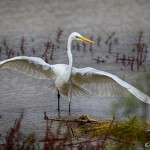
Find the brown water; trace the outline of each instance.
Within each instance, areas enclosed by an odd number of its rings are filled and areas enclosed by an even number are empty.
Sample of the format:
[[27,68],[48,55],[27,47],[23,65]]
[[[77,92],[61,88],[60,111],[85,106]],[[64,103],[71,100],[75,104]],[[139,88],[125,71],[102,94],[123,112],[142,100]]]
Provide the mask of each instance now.
[[[141,66],[140,71],[131,71],[129,66],[125,67],[121,63],[117,64],[115,62],[116,53],[128,54],[137,38],[137,36],[142,29],[144,32],[143,39],[146,43],[148,47],[147,59],[144,65],[148,73],[150,69],[150,51],[149,47],[150,39],[150,33],[148,32],[150,29],[150,2],[147,0],[128,0],[124,1],[114,0],[111,1],[107,0],[97,0],[69,1],[61,0],[52,1],[46,0],[42,1],[38,0],[34,1],[29,0],[23,1],[14,0],[13,2],[10,0],[0,1],[0,39],[6,38],[8,45],[16,51],[19,51],[19,46],[20,40],[24,35],[25,39],[25,55],[32,56],[41,56],[44,51],[44,43],[50,40],[55,44],[56,32],[59,27],[64,30],[62,35],[60,48],[55,48],[53,59],[48,63],[68,63],[68,60],[66,52],[66,44],[68,36],[71,32],[76,31],[87,37],[94,36],[94,42],[100,35],[102,38],[101,47],[94,45],[92,51],[89,50],[89,46],[87,43],[86,51],[80,50],[81,51],[73,50],[74,62],[74,66],[79,67],[85,67],[89,66],[116,74],[120,77],[125,77],[125,80],[133,84],[137,84],[135,79],[145,74],[145,68]],[[38,135],[42,134],[45,125],[44,116],[45,110],[50,117],[58,117],[57,108],[57,91],[49,89],[50,81],[34,79],[23,75],[11,70],[0,70],[0,83],[1,87],[0,92],[0,131],[4,136],[8,129],[19,115],[22,109],[24,110],[24,118],[22,127],[27,132],[35,131]],[[99,97],[88,95],[87,96],[73,97],[71,107],[71,115],[89,114],[95,117],[104,119],[112,118],[112,103],[118,100],[116,97]],[[113,54],[108,54],[108,45],[104,44],[108,37],[112,32],[116,32],[115,37],[119,37],[119,45],[113,46]],[[61,116],[68,116],[68,101],[66,97],[61,96]],[[93,59],[99,57],[106,60],[106,63],[97,64]],[[141,116],[142,105],[133,115]],[[115,113],[117,118],[121,118],[120,111],[121,113],[122,109]],[[7,58],[3,51],[1,59],[2,60]],[[36,52],[34,55],[31,51],[34,46]],[[142,83],[143,79],[141,78],[137,83]],[[146,92],[147,88],[142,88],[143,92]],[[2,48],[4,44],[1,42]]]

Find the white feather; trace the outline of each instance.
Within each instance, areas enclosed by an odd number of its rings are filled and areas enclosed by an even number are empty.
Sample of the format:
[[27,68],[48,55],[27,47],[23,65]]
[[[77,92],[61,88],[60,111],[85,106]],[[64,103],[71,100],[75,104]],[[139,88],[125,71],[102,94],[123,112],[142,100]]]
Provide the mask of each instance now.
[[50,79],[54,78],[54,74],[52,68],[52,66],[46,63],[43,59],[36,57],[19,56],[17,57],[16,57],[2,61],[0,63],[0,68],[9,68],[22,73],[36,78],[42,79],[46,79],[50,80]]
[[124,95],[124,94],[127,90],[139,99],[144,102],[150,104],[150,97],[145,94],[133,86],[122,80],[118,77],[110,73],[103,71],[98,70],[93,68],[88,67],[86,68],[80,68],[82,69],[73,68],[73,74],[72,79],[73,83],[75,83],[79,86],[83,87],[89,92],[93,94],[100,95],[98,96],[106,95],[106,96],[110,94],[116,96],[116,94],[119,95]]

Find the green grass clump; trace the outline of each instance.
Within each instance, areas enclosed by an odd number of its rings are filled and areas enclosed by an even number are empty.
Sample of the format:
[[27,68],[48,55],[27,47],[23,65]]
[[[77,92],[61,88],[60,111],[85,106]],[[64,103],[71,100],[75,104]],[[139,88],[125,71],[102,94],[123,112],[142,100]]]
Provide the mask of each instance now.
[[75,130],[81,133],[82,135],[84,134],[90,136],[102,137],[100,139],[105,141],[105,143],[109,143],[109,144],[108,145],[113,145],[115,140],[116,145],[115,143],[116,146],[120,146],[127,147],[132,149],[132,147],[139,144],[144,146],[144,145],[148,139],[148,135],[147,132],[150,128],[150,122],[137,119],[136,117],[131,117],[133,118],[128,118],[127,120],[121,121],[117,121],[113,120],[109,121],[100,121],[87,123],[83,125],[77,126],[79,127]]

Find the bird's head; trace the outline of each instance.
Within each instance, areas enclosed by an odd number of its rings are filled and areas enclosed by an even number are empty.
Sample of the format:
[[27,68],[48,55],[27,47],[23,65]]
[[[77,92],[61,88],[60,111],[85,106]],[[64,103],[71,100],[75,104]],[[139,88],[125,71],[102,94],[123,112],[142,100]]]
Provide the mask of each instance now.
[[74,40],[79,40],[93,44],[94,44],[94,42],[82,36],[78,33],[77,32],[73,32],[70,36],[71,39]]

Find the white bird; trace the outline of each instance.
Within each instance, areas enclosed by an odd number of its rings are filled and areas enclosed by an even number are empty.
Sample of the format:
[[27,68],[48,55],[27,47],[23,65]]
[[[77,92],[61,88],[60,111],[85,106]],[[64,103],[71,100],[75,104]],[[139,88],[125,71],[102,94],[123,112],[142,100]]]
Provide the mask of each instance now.
[[71,99],[72,95],[87,94],[89,93],[94,94],[99,96],[104,95],[111,95],[122,94],[123,92],[128,90],[131,93],[139,99],[144,102],[150,104],[150,97],[126,82],[122,80],[118,77],[110,73],[103,71],[98,70],[90,67],[82,68],[78,69],[78,68],[73,67],[73,59],[71,49],[71,45],[73,40],[79,40],[87,42],[93,44],[94,42],[82,36],[78,33],[74,32],[69,36],[68,41],[67,48],[67,52],[69,60],[69,65],[65,64],[59,64],[51,65],[47,63],[42,59],[37,57],[34,57],[20,56],[5,60],[0,62],[0,69],[3,68],[9,68],[30,76],[42,79],[54,80],[56,88],[58,89],[58,111],[59,109],[59,96],[60,98],[59,92],[68,97],[69,103],[69,111],[70,113],[70,109]]

